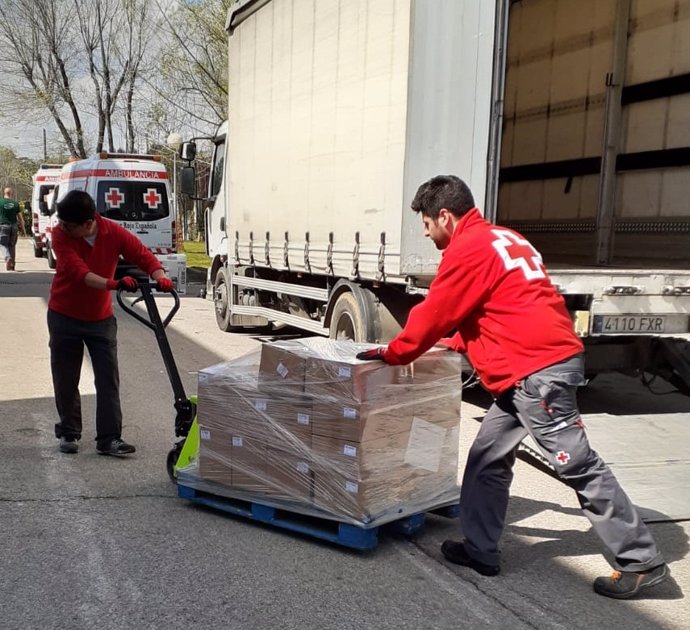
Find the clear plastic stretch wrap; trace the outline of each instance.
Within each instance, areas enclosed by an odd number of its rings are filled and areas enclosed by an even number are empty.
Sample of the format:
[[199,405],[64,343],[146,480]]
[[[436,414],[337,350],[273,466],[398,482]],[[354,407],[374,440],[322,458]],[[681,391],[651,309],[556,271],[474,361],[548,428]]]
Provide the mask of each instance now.
[[389,366],[379,361],[364,362],[354,358],[357,353],[373,346],[318,338],[265,343],[260,351],[204,369],[199,373],[198,406],[200,441],[198,461],[178,473],[179,483],[219,495],[260,503],[300,513],[370,527],[458,500],[458,452],[462,376],[460,354],[436,348],[408,366]]

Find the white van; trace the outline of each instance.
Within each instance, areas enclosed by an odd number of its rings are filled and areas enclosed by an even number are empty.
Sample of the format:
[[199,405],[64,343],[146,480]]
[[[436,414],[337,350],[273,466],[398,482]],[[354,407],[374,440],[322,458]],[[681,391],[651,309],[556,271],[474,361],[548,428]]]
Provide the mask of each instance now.
[[38,171],[32,176],[33,186],[31,202],[33,245],[34,256],[40,258],[44,255],[46,248],[46,233],[50,223],[50,214],[48,196],[53,190],[58,182],[61,173],[62,165],[48,164],[41,164]]
[[[171,202],[167,170],[157,155],[100,153],[92,157],[67,163],[62,167],[58,185],[54,193],[53,204],[60,201],[70,190],[83,190],[89,193],[95,201],[97,210],[102,216],[118,222],[137,236],[157,257],[174,283],[178,294],[184,294],[186,290],[186,255],[178,253],[177,224],[174,206]],[[48,260],[50,268],[55,268],[56,262],[54,253],[50,247],[51,229],[48,233]],[[54,212],[50,217],[53,224],[57,222]]]

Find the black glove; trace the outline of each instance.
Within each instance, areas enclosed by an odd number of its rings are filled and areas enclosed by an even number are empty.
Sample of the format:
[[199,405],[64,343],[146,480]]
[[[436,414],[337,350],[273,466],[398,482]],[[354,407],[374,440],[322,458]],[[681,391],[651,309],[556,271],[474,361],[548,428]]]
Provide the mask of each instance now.
[[383,347],[376,348],[361,352],[356,355],[356,359],[360,360],[369,361],[376,360],[385,361],[384,354],[387,348]]

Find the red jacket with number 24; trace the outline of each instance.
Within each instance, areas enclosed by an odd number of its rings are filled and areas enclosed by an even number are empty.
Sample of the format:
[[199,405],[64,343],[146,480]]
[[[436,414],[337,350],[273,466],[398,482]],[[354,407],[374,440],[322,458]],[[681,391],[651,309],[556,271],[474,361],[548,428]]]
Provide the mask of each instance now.
[[411,309],[406,325],[385,351],[385,362],[396,365],[411,362],[433,346],[442,338],[453,334],[452,347],[467,355],[486,389],[495,396],[516,385],[521,378],[583,351],[583,344],[574,332],[573,325],[563,299],[550,281],[539,254],[524,237],[513,231],[490,223],[475,208],[461,218],[443,255],[435,278],[424,301]]

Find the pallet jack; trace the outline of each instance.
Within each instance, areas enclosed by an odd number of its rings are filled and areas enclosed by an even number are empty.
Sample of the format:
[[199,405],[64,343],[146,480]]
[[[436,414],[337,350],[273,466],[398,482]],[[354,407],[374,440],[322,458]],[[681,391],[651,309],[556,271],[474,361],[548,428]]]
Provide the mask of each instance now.
[[[174,289],[171,293],[175,304],[162,320],[153,291],[157,284],[139,275],[137,279],[140,296],[130,303],[125,301],[122,289],[117,290],[116,299],[123,310],[154,332],[175,398],[174,407],[176,411],[175,424],[175,435],[178,439],[167,455],[166,470],[172,482],[177,483],[177,470],[186,466],[197,457],[199,446],[199,432],[196,417],[197,400],[195,396],[187,398],[166,333],[166,328],[180,307],[180,297]],[[148,315],[148,319],[132,308],[142,300]]]

